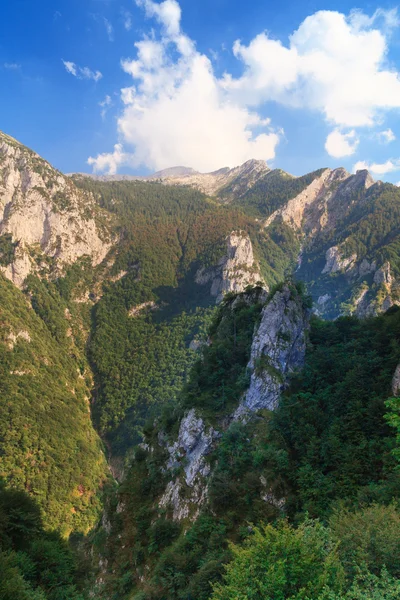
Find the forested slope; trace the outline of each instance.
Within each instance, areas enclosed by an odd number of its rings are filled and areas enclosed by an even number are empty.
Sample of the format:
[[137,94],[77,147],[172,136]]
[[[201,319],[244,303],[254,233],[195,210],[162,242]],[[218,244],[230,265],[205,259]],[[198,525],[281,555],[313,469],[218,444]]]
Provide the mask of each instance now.
[[92,426],[90,414],[90,398],[92,382],[78,325],[72,326],[66,317],[72,318],[56,291],[36,278],[29,280],[30,301],[15,286],[0,275],[0,312],[2,325],[0,347],[0,401],[1,405],[0,416],[0,474],[10,486],[29,492],[41,508],[46,528],[61,530],[65,536],[72,531],[87,532],[96,523],[101,510],[99,490],[107,475],[107,469],[101,443]]
[[[385,508],[398,498],[400,482],[396,456],[396,433],[385,418],[398,408],[398,400],[389,408],[385,403],[392,394],[392,379],[400,357],[400,309],[363,322],[354,317],[326,323],[316,318],[312,320],[304,368],[294,376],[276,411],[260,411],[248,421],[226,421],[246,387],[243,370],[250,356],[251,332],[258,325],[261,305],[255,296],[255,304],[225,302],[210,331],[211,342],[193,368],[176,410],[146,428],[145,446],[138,448],[131,468],[119,491],[117,504],[107,509],[112,526],[109,536],[95,535],[95,548],[112,562],[102,576],[106,580],[105,597],[141,600],[232,598],[303,598],[299,590],[304,585],[320,597],[368,598],[368,589],[399,589],[390,576],[398,577],[400,528],[398,504]],[[203,431],[219,430],[204,459],[211,471],[204,470],[203,488],[207,490],[194,512],[177,514],[163,499],[169,479],[179,477],[186,460],[166,469],[170,449],[177,437],[177,424],[194,406],[196,418],[204,421]],[[284,570],[281,578],[261,567],[266,559],[274,565],[281,554],[293,556],[297,571]],[[169,503],[183,503],[195,494],[196,483],[180,491],[181,499],[169,495]],[[233,555],[234,561],[228,571],[227,582],[212,595],[212,585],[220,579]],[[194,448],[189,445],[182,455],[192,465]],[[256,580],[250,575],[255,563],[260,566]],[[393,530],[386,535],[382,526],[391,521]],[[345,534],[349,539],[336,549],[335,543]],[[381,536],[379,550],[373,545],[375,535]],[[228,541],[240,544],[234,552]],[[355,545],[352,556],[346,543]],[[272,369],[266,361],[259,369]],[[358,577],[357,568],[366,569]],[[198,434],[187,429],[187,436]]]
[[138,432],[152,409],[156,412],[167,403],[173,406],[196,354],[188,347],[195,338],[201,339],[215,303],[210,294],[211,283],[207,285],[196,284],[196,272],[218,264],[226,251],[226,239],[232,231],[243,231],[252,241],[256,259],[267,282],[272,284],[280,280],[295,261],[299,244],[292,232],[283,225],[274,225],[268,234],[259,232],[256,223],[237,208],[222,206],[193,189],[163,186],[159,183],[125,182],[104,183],[78,178],[77,185],[94,194],[101,206],[116,215],[120,242],[115,251],[115,259],[109,278],[123,274],[121,280],[104,282],[101,300],[94,307],[89,355],[96,375],[97,389],[95,416],[100,431],[108,437],[113,455],[122,456],[137,438]]
[[[398,386],[392,390],[392,379],[400,360],[399,285],[399,190],[393,186],[374,181],[365,170],[352,176],[343,169],[321,169],[298,179],[255,160],[230,171],[157,181],[95,181],[81,176],[68,179],[19,143],[0,133],[0,317],[0,476],[4,481],[0,496],[6,517],[0,516],[0,569],[17,586],[3,592],[29,598],[76,599],[90,591],[108,600],[197,600],[253,597],[302,599],[312,588],[319,600],[374,598],[397,598],[399,573],[398,456],[399,435]],[[83,570],[77,571],[61,535],[87,549]],[[249,579],[250,565],[263,565],[267,559],[272,569]],[[292,557],[287,571],[275,557]],[[336,321],[310,320],[312,312]],[[25,547],[15,532],[27,530]],[[40,577],[46,560],[51,564],[45,578]],[[60,577],[59,595],[50,579]],[[346,536],[352,556],[339,541]],[[11,502],[22,508],[10,513]],[[382,531],[390,523],[390,535]]]

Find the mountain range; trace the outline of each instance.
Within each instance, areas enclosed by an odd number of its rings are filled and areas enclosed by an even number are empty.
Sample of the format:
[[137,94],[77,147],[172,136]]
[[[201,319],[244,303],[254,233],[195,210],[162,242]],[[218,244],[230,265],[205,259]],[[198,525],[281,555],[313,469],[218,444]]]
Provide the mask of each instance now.
[[[246,221],[244,235],[250,238],[256,262],[267,284],[275,283],[282,278],[282,273],[296,270],[297,276],[308,284],[319,314],[331,318],[343,314],[369,315],[384,310],[398,300],[398,207],[399,190],[393,185],[374,181],[367,171],[360,171],[352,176],[343,169],[322,169],[301,177],[293,177],[278,169],[270,170],[264,161],[251,160],[239,167],[203,174],[184,167],[168,169],[145,178],[153,187],[160,183],[172,193],[171,186],[190,188],[202,194],[202,202],[207,202],[207,211],[212,212],[211,199],[216,211],[232,220],[233,231]],[[118,217],[123,201],[118,194],[139,192],[145,182],[116,176],[97,178],[81,175],[63,176],[37,155],[2,133],[1,138],[2,181],[1,186],[2,217],[0,226],[4,245],[8,235],[13,245],[13,260],[3,267],[3,273],[20,287],[28,273],[42,271],[56,274],[83,256],[90,257],[95,267],[107,256],[118,253],[121,240],[118,236]],[[115,191],[118,207],[105,206],[102,194],[110,195]],[[242,213],[235,226],[235,211]],[[216,243],[223,244],[223,235]]]
[[[145,177],[62,174],[41,157],[4,133],[0,133],[0,312],[2,324],[0,351],[0,476],[6,487],[26,494],[37,504],[45,530],[72,539],[88,571],[79,585],[101,599],[130,598],[137,600],[208,599],[230,556],[229,541],[242,542],[249,523],[272,522],[284,513],[294,522],[304,516],[327,518],[326,507],[341,497],[380,495],[390,499],[397,494],[398,476],[391,453],[396,437],[384,419],[385,399],[399,392],[400,302],[400,188],[373,179],[365,169],[352,175],[342,168],[323,168],[298,178],[258,160],[204,174],[179,166]],[[10,545],[10,568],[18,571],[22,586],[30,584],[27,567],[12,558],[19,548]],[[62,598],[79,598],[75,589]],[[58,600],[51,590],[41,597]]]

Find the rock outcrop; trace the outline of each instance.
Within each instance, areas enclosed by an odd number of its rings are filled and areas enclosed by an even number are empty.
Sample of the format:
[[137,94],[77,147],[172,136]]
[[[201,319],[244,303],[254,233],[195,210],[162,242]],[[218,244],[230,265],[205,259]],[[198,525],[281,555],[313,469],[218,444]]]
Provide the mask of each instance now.
[[368,190],[375,182],[367,171],[358,171],[356,175],[351,175],[343,168],[325,169],[322,174],[314,179],[308,187],[295,197],[289,200],[285,205],[274,212],[264,223],[264,227],[268,227],[273,221],[279,217],[287,224],[295,230],[301,230],[309,237],[314,237],[323,231],[334,228],[358,200],[358,192]]
[[197,284],[204,285],[210,284],[210,292],[211,296],[215,297],[217,302],[220,302],[225,294],[229,292],[233,292],[238,293],[244,291],[246,287],[263,281],[259,266],[254,257],[253,249],[251,241],[248,235],[243,232],[232,232],[226,240],[226,252],[215,267],[206,268],[202,268],[197,272],[195,280]]
[[392,392],[393,396],[399,396],[400,394],[400,363],[399,363],[396,368],[392,381]]
[[353,254],[348,257],[343,257],[340,251],[339,247],[335,246],[328,249],[326,253],[326,263],[322,271],[322,274],[326,274],[335,273],[341,271],[345,271],[352,267],[355,263],[357,259],[357,255]]
[[[167,446],[169,457],[166,467],[171,471],[183,465],[184,476],[170,481],[159,503],[161,507],[171,506],[173,510],[173,519],[178,521],[189,517],[196,518],[201,507],[207,496],[207,486],[204,479],[210,474],[210,467],[205,458],[211,451],[215,442],[221,435],[211,427],[206,427],[204,420],[192,409],[182,419],[177,440],[171,446]],[[159,436],[160,445],[166,445],[163,436]],[[183,494],[183,486],[189,491]]]
[[277,405],[281,393],[287,386],[291,375],[302,368],[305,358],[307,332],[309,327],[310,310],[304,307],[301,296],[294,294],[287,285],[282,290],[275,293],[274,297],[263,309],[260,325],[254,337],[251,350],[251,356],[248,367],[251,374],[250,386],[234,415],[234,419],[243,419],[260,410],[265,409],[273,410]]
[[154,311],[158,308],[155,302],[153,301],[148,301],[138,305],[134,306],[128,311],[128,315],[131,317],[135,317],[139,315],[145,311]]
[[265,221],[264,226],[268,227],[276,218],[281,217],[284,222],[296,229],[300,229],[302,225],[305,213],[307,208],[319,199],[326,190],[331,182],[335,177],[335,171],[327,169],[317,178],[302,192],[294,198],[289,200],[286,205],[276,211]]
[[108,218],[95,203],[92,195],[76,188],[72,181],[54,169],[36,154],[4,134],[0,134],[0,235],[10,234],[16,247],[13,261],[2,267],[3,273],[17,285],[21,287],[26,276],[35,268],[48,268],[48,260],[44,257],[50,257],[56,269],[61,270],[64,265],[71,264],[83,256],[89,256],[95,266],[102,261],[111,247],[109,233],[104,225]]
[[[207,424],[204,418],[194,409],[189,410],[181,420],[177,440],[171,444],[163,434],[159,434],[158,443],[167,449],[169,457],[164,468],[171,473],[171,478],[159,502],[161,508],[170,509],[174,520],[195,519],[207,499],[209,477],[212,473],[210,465],[206,458],[215,448],[222,433],[235,421],[247,421],[260,410],[276,408],[281,392],[287,387],[291,375],[304,365],[307,332],[309,327],[310,310],[304,306],[303,297],[286,285],[267,302],[262,312],[260,325],[254,335],[248,367],[251,377],[250,386],[233,413],[219,422],[215,428]],[[173,473],[182,470],[184,472],[174,477]],[[265,493],[266,501],[270,501],[270,495]]]
[[370,285],[364,284],[362,290],[361,295],[353,301],[355,305],[354,313],[358,316],[362,318],[374,316],[382,312],[386,312],[389,308],[395,304],[400,304],[400,282],[393,276],[390,263],[386,262],[377,269],[375,260],[371,265],[375,270],[369,271],[373,274],[373,280]]

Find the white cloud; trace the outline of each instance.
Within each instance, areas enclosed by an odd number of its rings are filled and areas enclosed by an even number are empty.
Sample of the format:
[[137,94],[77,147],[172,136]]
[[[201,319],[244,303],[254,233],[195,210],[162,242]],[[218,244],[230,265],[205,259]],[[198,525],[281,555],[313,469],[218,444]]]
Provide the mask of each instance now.
[[76,64],[70,61],[66,61],[62,60],[63,63],[67,72],[74,76],[77,76],[77,69]]
[[113,153],[107,153],[101,154],[94,158],[90,157],[87,162],[92,166],[95,172],[102,172],[106,171],[110,174],[115,174],[119,167],[130,162],[131,156],[123,151],[123,146],[120,144],[115,144]]
[[135,85],[121,90],[121,98],[125,107],[118,121],[119,133],[125,144],[133,148],[133,153],[125,153],[120,146],[111,153],[90,158],[89,163],[97,170],[118,168],[118,160],[134,167],[145,165],[154,169],[160,169],[176,164],[186,164],[202,171],[209,171],[225,166],[235,166],[251,158],[268,160],[273,159],[281,133],[271,129],[269,120],[261,117],[241,103],[235,102],[216,77],[210,59],[195,49],[194,43],[180,29],[180,8],[176,0],[166,0],[160,4],[147,0],[137,0],[138,5],[144,7],[147,16],[156,18],[162,27],[162,36],[160,40],[146,38],[136,43],[137,55],[136,59],[126,59],[121,62],[123,70],[132,76]]
[[99,101],[99,105],[102,109],[101,112],[101,116],[103,120],[104,119],[108,111],[108,110],[112,105],[112,101],[110,96],[108,95],[106,95],[104,99],[100,103]]
[[344,134],[337,129],[336,129],[327,136],[325,148],[329,155],[335,158],[347,157],[355,153],[358,145],[359,141],[354,130]]
[[389,128],[388,129],[380,132],[377,132],[376,136],[381,143],[386,144],[387,144],[397,139],[393,131]]
[[320,11],[306,18],[289,38],[288,44],[274,39],[266,32],[258,34],[247,46],[238,39],[233,46],[234,55],[242,65],[242,74],[236,77],[227,72],[219,79],[208,57],[197,50],[194,42],[181,30],[181,9],[177,0],[165,0],[159,3],[152,0],[136,0],[136,4],[144,9],[146,16],[157,20],[162,34],[159,39],[153,31],[135,44],[137,56],[121,60],[122,69],[133,77],[132,85],[121,90],[121,97],[124,107],[118,122],[120,141],[130,149],[123,157],[134,167],[142,165],[157,169],[177,164],[186,164],[200,170],[211,170],[226,165],[232,166],[251,158],[273,159],[281,136],[280,129],[267,124],[263,113],[268,102],[319,113],[333,128],[326,141],[326,149],[333,157],[351,156],[359,143],[357,128],[379,126],[387,111],[400,108],[400,75],[388,66],[387,55],[391,32],[399,23],[396,10],[386,11],[379,9],[370,17],[357,10],[347,16],[336,11]]
[[127,31],[130,31],[132,27],[132,16],[130,12],[125,9],[122,9],[121,12],[122,17],[124,22],[124,26]]
[[80,67],[74,63],[70,61],[66,61],[62,60],[65,68],[68,73],[79,79],[91,79],[95,81],[95,82],[99,81],[102,77],[102,73],[99,71],[93,71],[87,67]]
[[349,20],[356,29],[363,29],[367,27],[372,27],[377,22],[381,21],[385,29],[390,32],[391,29],[398,27],[400,23],[398,15],[397,8],[386,10],[387,9],[378,8],[371,17],[364,14],[360,9],[355,9],[350,12]]
[[109,41],[112,42],[114,41],[114,30],[112,25],[109,20],[104,17],[103,19]]
[[[290,36],[288,47],[278,40],[270,38],[267,33],[262,33],[253,39],[247,47],[239,41],[235,42],[234,49],[235,56],[243,62],[246,71],[240,78],[225,75],[225,86],[250,104],[257,105],[263,102],[272,101],[294,107],[316,110],[322,113],[327,120],[339,126],[355,127],[372,125],[378,122],[382,111],[400,107],[400,75],[386,66],[389,33],[376,25],[377,17],[369,18],[359,12],[348,17],[335,11],[319,11],[305,19],[298,29]],[[391,25],[397,24],[395,11],[380,11],[380,17],[390,21]]]
[[144,8],[147,16],[156,18],[160,24],[164,26],[166,34],[171,37],[177,36],[180,32],[181,9],[179,3],[175,0],[165,0],[159,4],[150,0],[136,0],[137,5]]
[[398,159],[390,159],[383,163],[373,163],[369,164],[364,161],[360,161],[355,164],[353,168],[353,172],[356,172],[358,170],[367,169],[372,173],[376,175],[384,175],[388,173],[400,170],[400,158]]
[[397,187],[400,187],[400,181],[395,184]]
[[353,167],[353,173],[355,173],[360,170],[369,170],[370,168],[369,164],[365,161],[358,161]]

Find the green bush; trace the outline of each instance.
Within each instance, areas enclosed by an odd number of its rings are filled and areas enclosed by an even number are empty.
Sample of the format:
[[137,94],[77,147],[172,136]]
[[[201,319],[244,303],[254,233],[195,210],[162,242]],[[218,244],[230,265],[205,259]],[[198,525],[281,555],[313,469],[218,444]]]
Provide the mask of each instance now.
[[234,558],[227,566],[223,584],[215,584],[212,600],[260,600],[304,600],[317,597],[326,587],[339,592],[344,583],[344,572],[338,556],[336,547],[330,536],[329,530],[317,522],[307,521],[296,530],[285,522],[280,522],[276,528],[270,525],[257,527],[244,545],[232,547]]

